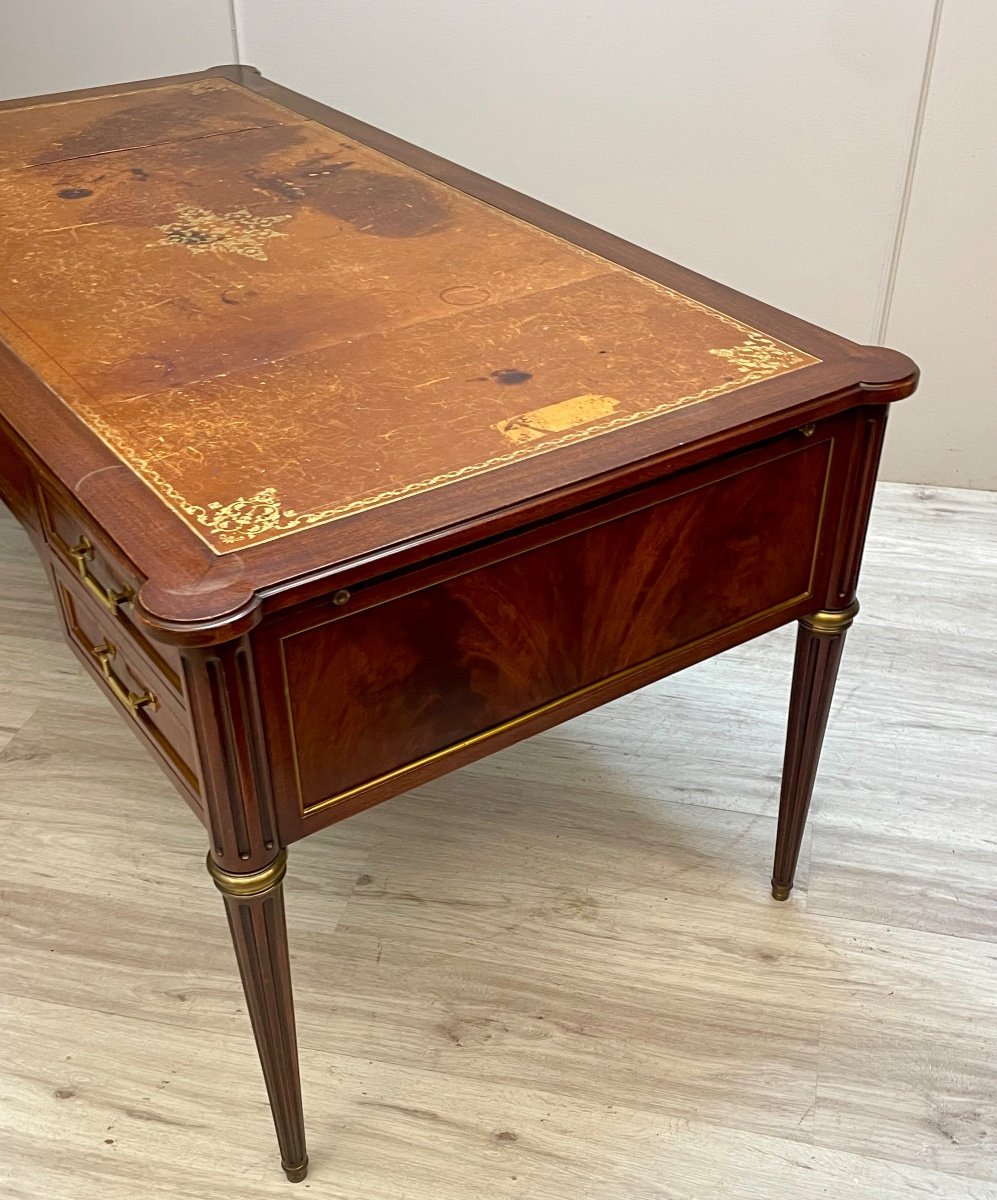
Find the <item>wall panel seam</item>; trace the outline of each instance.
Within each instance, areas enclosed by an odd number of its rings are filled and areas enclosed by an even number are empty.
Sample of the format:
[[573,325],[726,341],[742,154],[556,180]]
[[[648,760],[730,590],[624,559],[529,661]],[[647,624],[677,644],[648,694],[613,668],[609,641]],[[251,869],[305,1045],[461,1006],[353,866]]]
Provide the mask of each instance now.
[[930,91],[933,70],[944,4],[944,0],[935,0],[914,124],[912,133],[893,242],[882,301],[882,309],[875,340],[877,345],[883,345],[886,339],[902,254],[904,239],[915,179],[921,139]]
[[238,11],[237,0],[228,0],[228,5],[232,47],[232,62],[237,63],[242,63],[241,50],[240,21]]

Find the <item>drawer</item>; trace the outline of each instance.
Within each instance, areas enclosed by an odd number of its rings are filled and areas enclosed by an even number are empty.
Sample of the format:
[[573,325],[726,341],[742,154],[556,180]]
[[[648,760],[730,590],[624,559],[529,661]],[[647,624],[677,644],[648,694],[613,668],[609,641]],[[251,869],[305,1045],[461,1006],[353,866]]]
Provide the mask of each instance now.
[[440,774],[444,761],[494,737],[544,721],[563,708],[569,716],[706,655],[789,619],[808,607],[822,558],[821,528],[831,475],[832,439],[794,437],[611,503],[603,511],[539,532],[548,540],[521,551],[497,548],[494,561],[452,568],[453,577],[399,595],[388,581],[346,597],[336,617],[328,606],[302,610],[256,635],[264,695],[281,698],[265,712],[275,770],[296,793],[299,820],[376,789],[397,790],[404,776]]
[[46,540],[62,561],[68,566],[91,599],[111,617],[113,623],[140,647],[174,695],[183,702],[180,656],[174,647],[152,643],[129,614],[130,603],[142,583],[122,562],[71,503],[62,500],[43,482],[38,487],[40,520]]
[[173,695],[161,687],[162,678],[135,644],[130,641],[115,616],[93,604],[74,578],[67,576],[56,562],[51,568],[59,610],[71,645],[90,673],[101,685],[115,706],[127,717],[199,813],[201,808],[198,778],[191,764],[197,761],[185,711]]

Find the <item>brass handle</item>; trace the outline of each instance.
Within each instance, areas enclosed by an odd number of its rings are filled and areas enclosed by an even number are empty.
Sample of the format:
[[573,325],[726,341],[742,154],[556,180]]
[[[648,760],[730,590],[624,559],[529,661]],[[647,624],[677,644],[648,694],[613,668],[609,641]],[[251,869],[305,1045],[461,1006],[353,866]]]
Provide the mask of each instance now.
[[119,605],[131,599],[133,594],[129,589],[115,590],[100,583],[90,572],[87,561],[93,557],[94,549],[88,537],[82,536],[75,546],[70,548],[69,554],[75,560],[79,576],[92,595],[109,611],[116,612]]
[[104,678],[113,694],[133,715],[137,715],[140,709],[147,706],[157,707],[156,696],[147,688],[142,694],[135,693],[126,687],[113,671],[112,662],[116,654],[116,647],[106,641],[91,648],[91,653],[98,663]]

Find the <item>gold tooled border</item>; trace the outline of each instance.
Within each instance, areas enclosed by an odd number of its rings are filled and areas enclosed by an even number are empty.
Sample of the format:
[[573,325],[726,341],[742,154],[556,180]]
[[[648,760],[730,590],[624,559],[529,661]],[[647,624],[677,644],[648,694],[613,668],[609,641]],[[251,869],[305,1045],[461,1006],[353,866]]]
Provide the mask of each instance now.
[[[224,509],[219,502],[205,506],[193,503],[125,442],[122,436],[89,406],[78,403],[71,406],[111,450],[127,463],[168,506],[188,518],[186,523],[215,554],[220,556],[287,536],[295,532],[395,502],[495,470],[503,466],[546,454],[653,418],[819,362],[821,361],[746,326],[737,326],[748,334],[746,345],[759,346],[755,339],[763,339],[761,345],[777,356],[799,355],[800,360],[781,369],[751,369],[737,380],[705,389],[693,395],[666,401],[638,412],[600,421],[539,444],[534,442],[517,450],[369,496],[308,513],[279,509],[273,498],[263,497],[271,511],[257,530],[236,543],[236,537],[218,531],[219,516],[212,516],[212,509]],[[225,541],[231,536],[233,543],[228,549],[218,547],[197,525],[213,530],[216,538]],[[258,497],[242,497],[224,508],[248,507],[262,502]],[[672,293],[694,306],[705,308],[686,296]]]
[[[296,532],[408,498],[636,424],[821,362],[818,358],[676,290],[573,243],[404,163],[411,172],[508,222],[527,228],[534,235],[560,244],[576,254],[603,265],[607,274],[625,274],[650,290],[661,293],[734,329],[743,339],[739,346],[727,348],[742,377],[624,415],[605,419],[541,443],[534,442],[507,453],[365,497],[305,513],[282,508],[275,489],[268,488],[251,496],[197,504],[184,495],[126,440],[126,436],[88,404],[59,397],[117,457],[136,473],[162,503],[176,513],[207,548],[219,557],[288,536]],[[203,83],[216,87],[249,91],[255,100],[302,120],[293,110],[227,79],[211,79],[144,90],[195,89]],[[366,152],[391,164],[397,161],[363,142]],[[249,531],[229,533],[234,512],[238,528],[240,514]],[[58,364],[87,396],[91,395],[62,364]],[[4,314],[34,345],[38,343],[8,315]],[[334,132],[332,127],[315,122],[323,131]],[[53,361],[58,361],[39,347]]]
[[[21,104],[12,104],[7,108],[0,111],[9,112],[31,111],[52,107],[67,107],[72,105],[111,100],[121,97],[177,90],[190,92],[194,94],[234,88],[249,92],[258,100],[287,112],[294,112],[269,99],[222,76],[206,76],[201,79],[192,79],[185,82],[160,83],[153,86],[125,86],[119,90],[106,90],[93,95],[36,100]],[[306,120],[297,113],[298,120]]]

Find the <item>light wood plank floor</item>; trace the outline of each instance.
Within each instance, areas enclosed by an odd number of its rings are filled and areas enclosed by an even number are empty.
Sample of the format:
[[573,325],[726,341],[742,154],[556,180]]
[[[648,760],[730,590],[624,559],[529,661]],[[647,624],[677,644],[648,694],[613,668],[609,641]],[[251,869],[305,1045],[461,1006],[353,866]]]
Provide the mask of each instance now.
[[862,593],[864,610],[849,639],[798,886],[788,905],[772,903],[767,890],[793,635],[787,628],[343,824],[292,849],[288,896],[312,1174],[297,1190],[283,1181],[219,898],[202,868],[203,832],[62,646],[41,571],[12,520],[0,519],[0,1188],[4,1200],[257,1199],[295,1195],[356,1200],[620,1200],[997,1198],[997,495],[890,485],[880,489]]

